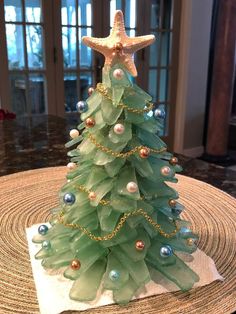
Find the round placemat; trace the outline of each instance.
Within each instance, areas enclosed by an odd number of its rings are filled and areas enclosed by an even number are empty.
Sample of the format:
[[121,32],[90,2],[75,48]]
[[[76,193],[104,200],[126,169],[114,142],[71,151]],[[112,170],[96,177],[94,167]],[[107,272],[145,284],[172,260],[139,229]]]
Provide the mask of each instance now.
[[[186,293],[179,292],[164,294],[131,302],[128,306],[122,307],[115,305],[108,306],[86,311],[86,313],[143,313],[147,314],[152,313],[208,313],[221,314],[232,313],[236,308],[236,243],[235,239],[236,231],[236,200],[227,194],[205,183],[178,174],[179,183],[172,186],[180,193],[180,201],[187,207],[182,217],[192,222],[194,231],[199,234],[199,242],[198,247],[213,259],[220,274],[226,279],[222,282],[216,281],[206,286],[194,289]],[[50,215],[50,209],[58,205],[57,194],[62,184],[66,182],[65,177],[66,171],[65,167],[55,167],[18,173],[0,178],[0,313],[39,313],[39,310],[29,257],[25,229],[33,224],[47,221]],[[76,313],[67,311],[66,313]]]

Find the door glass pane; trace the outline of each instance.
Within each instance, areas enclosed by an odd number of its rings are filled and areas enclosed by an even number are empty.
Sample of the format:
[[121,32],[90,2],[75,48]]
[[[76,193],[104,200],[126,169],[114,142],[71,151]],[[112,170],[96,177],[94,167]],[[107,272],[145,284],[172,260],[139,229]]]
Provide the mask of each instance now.
[[10,89],[11,99],[12,111],[16,113],[17,116],[26,114],[27,112],[27,105],[26,89],[27,91],[26,83],[26,79],[24,75],[22,74],[10,74]]
[[153,99],[153,101],[156,101],[157,99],[157,70],[149,70],[149,92]]
[[78,102],[77,87],[77,77],[76,73],[66,73],[64,76],[64,81],[65,99],[65,111],[67,112],[76,111],[76,103]]
[[160,11],[160,0],[152,0],[151,2],[151,6],[150,10],[151,14],[151,20],[150,18],[151,23],[151,25],[150,23],[151,29],[161,28],[160,27],[160,19],[159,15]]
[[25,67],[24,54],[23,31],[23,27],[20,25],[10,24],[6,24],[6,37],[7,41],[8,61],[9,69],[19,69]]
[[42,27],[38,25],[27,25],[26,28],[27,51],[28,57],[28,67],[31,68],[43,68],[44,62],[43,50],[42,39]]
[[61,15],[62,25],[76,25],[76,1],[74,0],[62,0],[61,3]]
[[159,101],[162,102],[166,101],[167,100],[168,90],[168,75],[167,70],[161,70],[160,73],[160,84],[159,97]]
[[63,55],[64,67],[66,68],[70,68],[74,67],[75,68],[77,64],[76,59],[76,28],[74,27],[62,27],[62,37]]
[[30,74],[29,77],[29,101],[31,105],[31,113],[34,114],[45,113],[45,79],[43,75],[39,74]]
[[170,32],[163,32],[161,36],[162,36],[162,41],[161,58],[161,66],[168,66],[170,62],[170,42],[171,44],[170,39],[171,35]]
[[125,22],[125,26],[131,28],[135,28],[136,26],[136,0],[126,0],[125,3],[125,10],[124,14]]
[[92,63],[92,52],[91,48],[87,46],[82,43],[82,37],[85,36],[92,36],[92,29],[90,28],[81,28],[80,26],[79,31],[79,43],[80,61],[80,65],[81,67],[86,68],[90,67]]
[[83,1],[79,1],[78,12],[78,25],[81,26],[92,26],[92,11],[91,0],[81,0]]
[[5,21],[10,22],[16,22],[14,21],[21,22],[22,20],[22,1],[20,0],[6,0],[4,1],[5,17]]
[[114,26],[113,25],[113,21],[115,10],[122,10],[122,0],[111,0],[110,3],[110,27]]
[[160,39],[159,33],[156,32],[152,32],[152,34],[154,34],[156,39],[152,45],[151,45],[149,50],[150,54],[149,60],[150,66],[155,67],[159,66],[158,65],[158,60],[159,46],[160,42],[159,37]]
[[163,20],[162,25],[163,23],[162,27],[166,29],[168,29],[172,28],[172,0],[167,0],[163,1],[163,17],[162,22]]
[[26,22],[35,23],[40,23],[41,21],[41,0],[25,0],[25,12],[26,18],[25,16]]

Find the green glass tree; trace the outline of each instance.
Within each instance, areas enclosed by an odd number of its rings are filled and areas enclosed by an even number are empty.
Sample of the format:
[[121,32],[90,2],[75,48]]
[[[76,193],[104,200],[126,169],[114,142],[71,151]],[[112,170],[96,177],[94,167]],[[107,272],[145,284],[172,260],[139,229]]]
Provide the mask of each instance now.
[[83,122],[78,126],[78,130],[72,130],[70,134],[72,138],[65,146],[69,148],[79,145],[67,153],[71,160],[67,177],[68,181],[60,190],[60,206],[55,210],[49,229],[46,224],[39,227],[39,233],[32,238],[35,243],[42,243],[42,247],[35,257],[42,260],[42,267],[55,269],[65,267],[64,276],[74,281],[70,293],[70,298],[79,301],[90,301],[96,299],[98,288],[112,290],[114,302],[125,304],[133,297],[137,290],[149,282],[157,271],[184,291],[190,289],[199,278],[175,253],[179,251],[191,254],[196,250],[195,241],[197,237],[189,228],[189,222],[182,220],[180,214],[184,207],[177,201],[178,193],[165,182],[176,182],[175,173],[181,171],[177,158],[166,151],[166,145],[158,136],[162,125],[159,110],[152,112],[153,106],[150,96],[133,83],[131,75],[136,76],[136,70],[132,57],[134,52],[150,44],[154,39],[152,35],[133,38],[129,38],[125,33],[122,12],[117,10],[111,35],[106,39],[84,38],[85,43],[104,54],[106,58],[102,83],[98,84],[95,90],[90,89],[90,96],[86,102],[79,102],[78,107]]

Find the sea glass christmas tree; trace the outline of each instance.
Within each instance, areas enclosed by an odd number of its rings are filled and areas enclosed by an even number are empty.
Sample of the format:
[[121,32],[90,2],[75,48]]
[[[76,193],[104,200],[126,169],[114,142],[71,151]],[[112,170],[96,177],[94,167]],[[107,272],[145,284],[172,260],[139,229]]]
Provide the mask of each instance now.
[[72,139],[65,146],[74,148],[67,153],[71,158],[67,177],[68,181],[60,190],[60,205],[55,211],[49,226],[41,225],[33,239],[34,243],[42,243],[42,247],[35,257],[42,260],[42,266],[51,269],[64,268],[64,276],[74,281],[70,293],[70,298],[79,301],[90,301],[95,299],[99,288],[112,290],[114,302],[125,304],[134,296],[136,292],[151,280],[156,270],[168,280],[172,281],[184,291],[190,289],[199,278],[177,255],[178,251],[190,254],[196,250],[195,241],[197,237],[192,232],[187,221],[182,220],[180,214],[184,207],[177,201],[178,193],[165,182],[176,182],[175,173],[181,171],[177,158],[167,152],[165,143],[158,137],[161,127],[160,111],[154,111],[150,96],[133,83],[132,77],[137,75],[133,59],[133,52],[151,44],[154,40],[153,35],[130,38],[126,35],[122,11],[116,11],[113,28],[109,37],[100,39],[89,37],[82,38],[85,44],[102,53],[105,57],[102,82],[97,85],[96,89],[89,88],[90,97],[85,101],[79,101],[78,106],[82,121],[77,130],[72,130],[70,134]]

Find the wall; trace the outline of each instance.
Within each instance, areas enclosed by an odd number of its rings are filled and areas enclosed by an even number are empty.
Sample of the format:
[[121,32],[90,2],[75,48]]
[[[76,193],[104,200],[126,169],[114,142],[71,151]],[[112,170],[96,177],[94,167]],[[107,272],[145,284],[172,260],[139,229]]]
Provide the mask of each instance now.
[[177,100],[176,131],[174,151],[195,157],[201,155],[203,151],[203,145],[202,147],[203,137],[207,80],[210,36],[212,10],[213,0],[183,0],[181,18],[180,51],[179,64],[178,85]]

